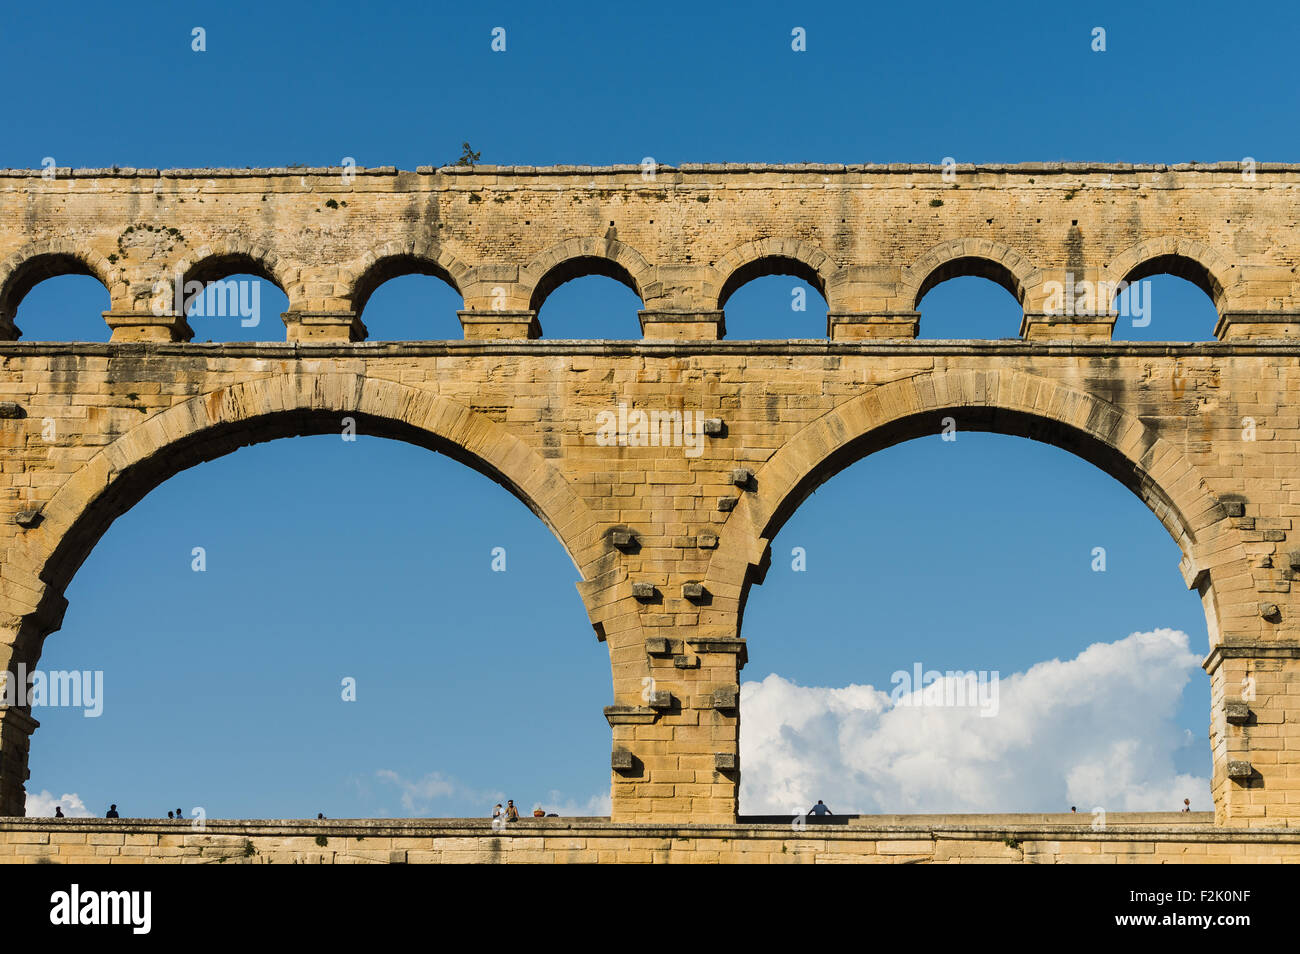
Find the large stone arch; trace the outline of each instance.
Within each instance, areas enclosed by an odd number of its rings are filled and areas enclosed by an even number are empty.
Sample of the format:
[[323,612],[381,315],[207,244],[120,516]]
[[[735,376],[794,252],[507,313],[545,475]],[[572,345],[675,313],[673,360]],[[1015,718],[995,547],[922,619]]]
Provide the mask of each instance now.
[[991,240],[967,238],[947,241],[931,248],[910,266],[904,269],[903,283],[912,307],[916,308],[924,296],[937,285],[952,278],[970,276],[986,278],[1001,285],[1023,305],[1029,287],[1033,285],[1036,269],[1029,260],[1011,247]]
[[[354,416],[363,432],[426,446],[466,463],[511,491],[551,529],[582,575],[578,588],[598,637],[608,643],[612,667],[643,645],[632,589],[600,522],[555,465],[499,423],[437,393],[352,372],[305,372],[262,377],[218,389],[179,403],[130,429],[92,457],[57,490],[35,521],[5,550],[0,588],[0,672],[25,662],[30,672],[37,666],[45,636],[59,628],[67,604],[62,592],[112,522],[165,480],[194,465],[251,444],[282,437],[339,431],[344,416]],[[13,712],[8,753],[23,753],[0,781],[0,814],[21,813],[26,760],[26,738],[37,725],[23,712]]]
[[[755,474],[756,492],[744,494],[724,526],[709,570],[710,590],[721,595],[718,608],[734,610],[734,634],[738,636],[749,588],[765,572],[769,542],[806,496],[845,467],[875,451],[918,436],[940,433],[943,414],[952,414],[959,430],[986,430],[1029,437],[1059,446],[1099,467],[1132,489],[1155,514],[1184,552],[1180,568],[1189,587],[1199,590],[1206,611],[1212,645],[1220,638],[1217,610],[1227,603],[1240,605],[1256,598],[1241,537],[1228,518],[1228,512],[1184,453],[1140,420],[1096,396],[1025,372],[953,370],[924,373],[883,385],[850,400],[808,424],[773,454]],[[1222,583],[1218,593],[1211,590],[1211,582]]]
[[832,299],[838,286],[846,279],[846,274],[825,251],[813,243],[793,238],[770,237],[746,243],[724,254],[713,265],[710,286],[716,293],[716,307],[721,310],[735,291],[752,280],[769,275],[792,275],[809,283],[824,297],[830,310],[835,310],[836,304]]
[[[191,398],[139,424],[93,456],[65,482],[41,510],[39,522],[17,537],[5,553],[6,615],[10,624],[35,623],[41,639],[62,618],[62,591],[109,525],[160,483],[184,469],[247,445],[286,436],[337,431],[343,415],[356,415],[363,431],[427,446],[472,466],[511,491],[552,530],[584,578],[578,585],[599,635],[607,637],[639,626],[634,614],[611,623],[603,610],[619,601],[624,574],[610,574],[611,550],[592,511],[556,467],[502,425],[439,394],[350,372],[287,373],[248,381]],[[18,639],[12,645],[17,654],[34,664],[33,647]]]
[[125,292],[125,283],[118,268],[88,245],[69,238],[58,238],[29,243],[13,253],[0,263],[0,322],[11,323],[21,301],[35,285],[46,279],[67,274],[85,275],[96,278],[104,285],[113,301]]
[[646,304],[646,287],[653,281],[653,267],[645,257],[634,248],[614,238],[583,237],[570,239],[549,248],[531,261],[519,274],[519,283],[529,309],[537,312],[551,292],[568,281],[588,275],[602,275],[615,279],[628,287]]
[[1172,274],[1190,281],[1207,294],[1221,315],[1232,308],[1232,287],[1239,280],[1236,266],[1217,250],[1197,241],[1166,234],[1142,241],[1121,252],[1104,267],[1102,278],[1114,288],[1121,281],[1130,283],[1155,274]]
[[[282,437],[338,431],[344,416],[354,416],[363,432],[427,446],[470,465],[510,490],[551,529],[582,575],[578,588],[598,637],[607,642],[613,668],[644,646],[630,583],[600,522],[556,466],[501,424],[439,394],[354,372],[305,372],[268,376],[224,387],[186,400],[133,427],[93,456],[57,490],[35,520],[5,550],[0,595],[0,671],[25,663],[34,670],[46,636],[60,627],[66,604],[62,591],[111,523],[165,480],[184,469],[248,445]],[[22,788],[12,772],[0,785],[0,813],[21,813]],[[24,739],[36,725],[22,713],[11,713]],[[9,742],[22,752],[21,765],[26,766],[26,743]]]

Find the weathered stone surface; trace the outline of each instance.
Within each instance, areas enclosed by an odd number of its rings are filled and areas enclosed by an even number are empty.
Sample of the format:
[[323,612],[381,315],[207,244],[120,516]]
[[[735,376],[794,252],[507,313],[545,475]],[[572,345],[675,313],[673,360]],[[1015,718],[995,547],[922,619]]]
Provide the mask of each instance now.
[[649,637],[645,640],[646,652],[651,655],[666,655],[671,653],[671,645],[669,639],[662,637]]
[[1226,721],[1231,724],[1238,725],[1243,725],[1248,723],[1251,715],[1248,702],[1227,702],[1225,705],[1225,711]]
[[614,771],[622,771],[632,769],[634,764],[634,758],[631,752],[623,748],[616,748],[612,750],[611,759],[611,766]]
[[710,697],[710,703],[713,708],[725,710],[737,709],[738,704],[738,699],[739,695],[738,690],[734,687],[726,687],[713,690]]
[[[589,621],[611,656],[611,740],[645,764],[644,772],[612,778],[613,816],[620,822],[734,821],[738,781],[724,777],[700,791],[673,778],[681,760],[738,751],[738,717],[710,705],[718,685],[737,686],[746,655],[739,613],[781,525],[808,492],[874,445],[937,433],[942,422],[1045,440],[1080,455],[1135,490],[1181,548],[1181,573],[1207,607],[1215,820],[1223,826],[1300,825],[1293,784],[1300,769],[1300,617],[1293,522],[1300,514],[1299,242],[1291,202],[1300,168],[1260,164],[1248,181],[1237,167],[1069,166],[962,167],[957,190],[932,166],[773,167],[740,164],[666,171],[648,184],[638,168],[361,171],[345,183],[338,170],[187,170],[78,173],[76,190],[31,172],[0,172],[0,338],[14,338],[16,305],[37,280],[66,272],[96,275],[109,289],[112,344],[0,342],[0,400],[23,408],[0,426],[0,666],[36,665],[44,637],[57,629],[70,576],[114,514],[112,500],[137,499],[179,469],[259,440],[303,432],[334,433],[349,415],[367,432],[442,446],[506,484],[554,531],[574,560]],[[1219,310],[1218,342],[1126,343],[1109,340],[1114,314],[1054,314],[1048,283],[1132,281],[1168,269],[1202,286]],[[215,281],[243,271],[266,275],[289,295],[283,323],[262,323],[290,341],[194,344],[186,320],[151,301],[159,280]],[[966,273],[995,278],[1023,301],[1023,341],[915,341],[917,301],[937,282]],[[540,305],[558,284],[591,271],[618,277],[643,299],[646,341],[536,341]],[[441,275],[462,293],[465,341],[364,343],[364,303],[381,282],[411,271]],[[775,273],[802,276],[827,297],[829,341],[724,341],[726,299],[752,277]],[[689,410],[707,439],[625,446],[597,440],[597,416],[623,405],[671,420]],[[22,811],[32,719],[16,711],[0,713],[0,815]],[[1247,679],[1257,683],[1246,723],[1226,718]],[[643,706],[647,678],[674,703]],[[669,666],[663,656],[695,655],[699,666]],[[659,655],[646,649],[665,632],[674,642]],[[753,474],[738,494],[735,474]]]
[[746,862],[867,863],[1199,863],[1300,861],[1300,828],[1217,828],[1209,813],[1111,813],[1101,831],[1068,815],[836,816],[831,824],[811,820],[795,831],[788,816],[735,822],[720,818],[688,823],[647,822],[621,825],[602,818],[526,818],[498,830],[486,819],[335,821],[209,821],[201,846],[167,834],[167,822],[145,820],[55,819],[0,819],[0,863],[60,863],[347,864],[500,863],[691,863]]

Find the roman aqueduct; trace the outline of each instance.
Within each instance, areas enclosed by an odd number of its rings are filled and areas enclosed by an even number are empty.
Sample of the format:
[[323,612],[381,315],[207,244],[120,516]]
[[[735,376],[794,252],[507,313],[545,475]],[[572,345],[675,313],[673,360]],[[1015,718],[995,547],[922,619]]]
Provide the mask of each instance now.
[[[549,526],[573,560],[590,623],[609,654],[613,822],[728,824],[737,820],[739,671],[747,659],[742,613],[769,560],[769,542],[803,499],[832,474],[877,449],[940,429],[940,423],[1038,438],[1077,454],[1133,489],[1182,548],[1181,575],[1203,602],[1211,638],[1206,654],[1216,827],[1300,827],[1300,539],[1292,528],[1300,513],[1300,166],[1144,166],[1055,163],[999,166],[758,166],[192,170],[102,169],[0,172],[0,556],[0,668],[37,667],[45,639],[60,627],[66,585],[111,522],[175,472],[258,440],[335,431],[348,415],[365,431],[441,450],[501,482]],[[1137,280],[1161,272],[1189,278],[1216,304],[1215,342],[1115,342],[1111,300],[1062,309],[1052,290]],[[283,341],[196,344],[173,289],[247,272],[272,281],[288,295]],[[438,275],[463,296],[463,341],[367,342],[361,310],[380,283],[409,272]],[[967,274],[996,280],[1024,305],[1019,340],[917,341],[918,300],[937,283]],[[642,340],[538,341],[538,308],[561,283],[590,273],[615,277],[641,297]],[[822,340],[727,341],[727,298],[753,277],[793,274],[822,292],[830,311]],[[20,300],[37,282],[66,272],[96,276],[110,292],[110,343],[24,343],[13,321]],[[702,454],[690,458],[678,447],[607,446],[596,440],[597,415],[622,403],[636,409],[701,413],[708,421]],[[0,815],[22,815],[34,721],[28,710],[0,710]]]

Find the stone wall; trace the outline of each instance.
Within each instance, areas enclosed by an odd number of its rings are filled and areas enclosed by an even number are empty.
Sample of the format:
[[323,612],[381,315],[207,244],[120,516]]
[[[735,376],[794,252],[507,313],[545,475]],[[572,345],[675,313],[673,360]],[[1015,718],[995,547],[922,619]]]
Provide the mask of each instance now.
[[545,863],[1131,863],[1300,863],[1300,832],[1293,829],[1249,830],[1216,828],[1209,813],[1178,815],[1112,814],[1104,830],[1094,830],[1078,816],[967,816],[914,818],[882,816],[847,817],[835,825],[810,823],[800,832],[789,824],[681,825],[618,825],[606,819],[554,819],[523,821],[500,833],[483,819],[325,821],[208,821],[203,832],[192,830],[191,823],[144,820],[7,820],[0,822],[0,863],[136,864],[141,863],[228,864]]
[[[507,486],[551,528],[577,567],[579,595],[611,661],[611,787],[615,822],[734,823],[739,781],[739,674],[747,656],[742,624],[746,596],[770,563],[770,541],[808,493],[848,464],[889,444],[942,431],[989,430],[1047,441],[1088,460],[1134,490],[1181,547],[1181,576],[1206,607],[1215,819],[1219,825],[1300,827],[1300,547],[1292,522],[1300,515],[1300,314],[1290,311],[1299,247],[1293,233],[1300,173],[1292,167],[1099,167],[1050,165],[962,169],[952,182],[931,167],[704,167],[642,174],[639,169],[416,171],[102,171],[0,174],[0,336],[23,293],[44,276],[78,270],[103,278],[113,298],[111,344],[0,342],[0,671],[36,668],[44,639],[61,624],[65,586],[112,520],[176,471],[259,440],[305,433],[341,433],[345,426],[445,451]],[[1200,344],[1112,343],[1109,305],[1099,315],[1055,314],[1043,304],[1046,281],[1138,277],[1171,270],[1200,283],[1220,308],[1219,341]],[[183,315],[145,293],[169,274],[200,283],[251,269],[289,292],[288,343],[190,344]],[[464,294],[466,341],[373,344],[361,341],[360,308],[379,280],[422,269],[444,275]],[[803,275],[827,292],[831,341],[721,342],[725,298],[741,281],[770,272]],[[645,342],[533,341],[538,304],[558,283],[591,271],[624,278],[645,300]],[[911,341],[918,297],[937,280],[973,273],[1003,281],[1025,305],[1024,341],[970,342]],[[32,714],[0,709],[0,815],[22,814]],[[640,442],[630,415],[641,411],[666,423],[666,439]],[[610,417],[630,425],[617,440],[601,430]]]
[[646,337],[721,338],[726,300],[744,281],[770,273],[796,274],[820,289],[829,304],[829,337],[914,337],[919,299],[935,283],[960,274],[979,274],[1003,284],[1025,307],[1025,337],[1108,337],[1113,320],[1107,295],[1091,315],[1062,313],[1052,305],[1053,285],[1129,281],[1169,270],[1199,284],[1219,307],[1219,337],[1295,336],[1300,327],[1295,268],[1300,252],[1293,225],[1300,207],[1298,167],[1279,164],[1161,165],[1034,163],[986,166],[720,165],[581,167],[526,167],[231,170],[70,169],[0,171],[0,334],[9,333],[18,301],[37,280],[67,271],[94,274],[109,288],[114,340],[187,340],[192,332],[175,309],[174,280],[207,282],[237,270],[266,276],[287,292],[289,338],[363,338],[362,310],[372,290],[388,278],[415,270],[442,276],[462,294],[467,338],[536,336],[536,311],[554,286],[593,271],[622,280],[641,297]]

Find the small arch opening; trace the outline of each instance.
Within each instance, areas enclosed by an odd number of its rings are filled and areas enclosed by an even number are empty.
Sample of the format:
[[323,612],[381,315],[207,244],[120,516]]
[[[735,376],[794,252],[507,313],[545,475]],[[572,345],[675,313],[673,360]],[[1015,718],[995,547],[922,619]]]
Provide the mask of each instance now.
[[448,277],[435,271],[421,269],[401,273],[385,279],[379,284],[353,298],[361,301],[359,314],[367,330],[367,340],[401,341],[446,340],[460,339],[464,336],[457,313],[464,308],[462,297]]
[[464,337],[456,312],[464,309],[463,297],[453,277],[443,266],[428,258],[406,254],[387,256],[376,261],[358,278],[351,295],[353,311],[361,318],[367,329],[367,340],[448,340]]
[[1204,266],[1192,259],[1175,255],[1166,255],[1151,259],[1130,270],[1113,294],[1110,304],[1116,316],[1113,334],[1115,340],[1138,341],[1177,341],[1182,342],[1213,341],[1218,320],[1218,306],[1223,294],[1223,287]]
[[530,297],[530,307],[537,312],[542,337],[549,339],[636,339],[642,336],[637,312],[644,308],[635,280],[627,270],[612,260],[595,257],[578,257],[557,265],[541,279]]
[[759,259],[739,268],[728,277],[719,295],[719,307],[726,310],[726,338],[742,340],[826,338],[828,303],[824,283],[815,269],[793,258],[771,256]]
[[730,297],[740,288],[758,278],[775,275],[795,277],[809,284],[825,299],[826,295],[826,287],[821,275],[811,266],[804,262],[788,256],[770,255],[758,258],[735,269],[726,279],[719,294],[718,308],[725,308]]
[[995,340],[1019,338],[1024,308],[1004,282],[984,276],[961,274],[929,285],[916,303],[919,313],[918,338],[929,339],[959,340],[978,339]]
[[110,296],[103,284],[87,271],[63,272],[56,277],[44,278],[24,292],[13,317],[21,340],[57,342],[108,342],[112,331],[102,316],[110,307]]
[[280,317],[288,308],[288,299],[267,267],[256,259],[243,253],[208,257],[190,268],[184,276],[184,312],[195,341],[228,342],[285,340],[286,334]]

